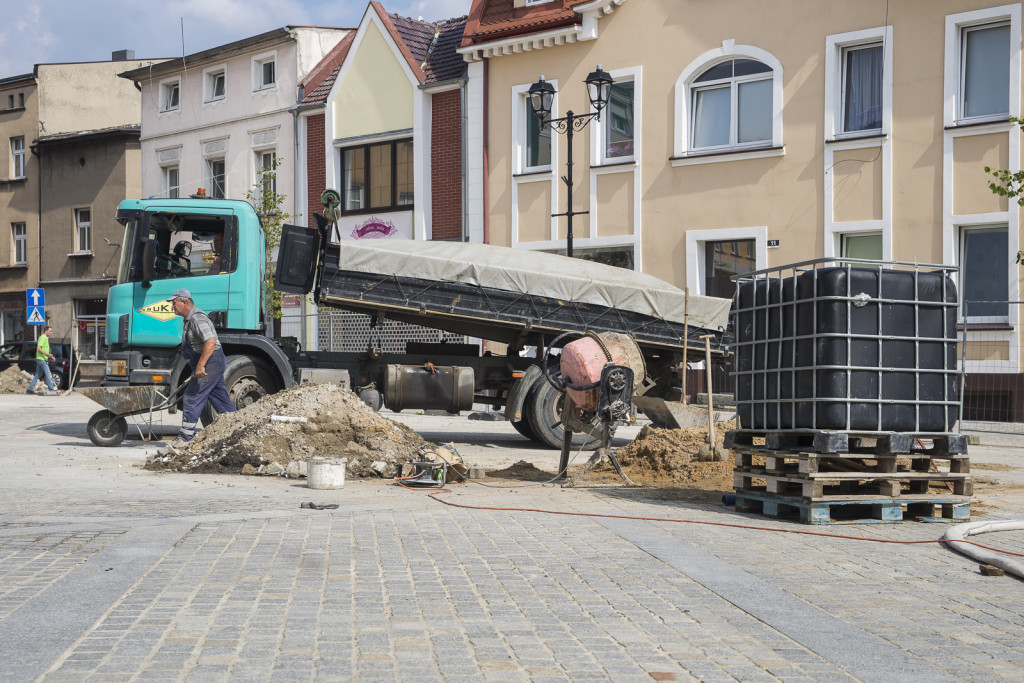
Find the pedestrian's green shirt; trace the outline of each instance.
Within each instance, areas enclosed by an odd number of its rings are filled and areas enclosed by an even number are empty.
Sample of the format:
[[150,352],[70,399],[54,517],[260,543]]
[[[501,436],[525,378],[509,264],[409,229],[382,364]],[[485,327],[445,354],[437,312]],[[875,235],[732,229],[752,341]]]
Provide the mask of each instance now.
[[37,341],[37,345],[36,360],[47,360],[50,354],[49,337],[44,334]]

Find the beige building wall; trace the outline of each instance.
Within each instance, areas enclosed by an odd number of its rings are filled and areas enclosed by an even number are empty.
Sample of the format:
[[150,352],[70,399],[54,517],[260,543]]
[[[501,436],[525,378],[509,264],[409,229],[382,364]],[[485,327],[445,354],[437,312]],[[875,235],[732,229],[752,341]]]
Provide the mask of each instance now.
[[146,62],[137,60],[84,63],[54,64],[37,65],[39,112],[42,136],[140,123],[139,92],[131,82],[117,77],[117,73],[145,66]]
[[334,139],[345,139],[399,130],[411,129],[413,125],[413,86],[376,22],[367,22],[364,34],[355,54],[349,57],[342,82],[335,86],[337,94],[334,105]]
[[[699,294],[705,290],[704,246],[714,240],[755,239],[757,269],[843,254],[844,236],[879,235],[885,260],[958,265],[962,231],[988,225],[1008,227],[1008,259],[991,264],[1006,271],[1006,299],[1021,300],[1022,288],[1014,257],[1021,243],[1019,206],[991,193],[984,167],[1021,168],[1021,130],[1003,117],[971,122],[958,115],[961,39],[965,29],[995,21],[1010,22],[1010,115],[1021,115],[1021,4],[977,0],[866,0],[856,3],[810,0],[773,3],[770,12],[760,0],[626,0],[604,4],[611,10],[563,41],[508,39],[502,48],[489,53],[466,51],[468,59],[486,58],[484,96],[489,134],[485,142],[488,240],[493,243],[544,250],[564,249],[565,219],[551,220],[550,214],[565,211],[566,139],[556,134],[551,170],[525,173],[519,160],[524,132],[524,92],[542,73],[558,90],[554,116],[589,111],[583,81],[597,63],[615,76],[635,79],[637,124],[634,161],[613,166],[596,158],[601,125],[593,123],[574,138],[575,209],[592,213],[575,219],[575,250],[615,244],[635,247],[635,267]],[[714,63],[731,58],[754,58],[775,68],[773,142],[761,150],[701,155],[687,149],[688,82]],[[882,134],[842,135],[839,127],[843,47],[883,40],[884,64]],[[1012,306],[1000,332],[987,332],[1008,350],[998,371],[1018,371],[1022,347],[1017,308]]]

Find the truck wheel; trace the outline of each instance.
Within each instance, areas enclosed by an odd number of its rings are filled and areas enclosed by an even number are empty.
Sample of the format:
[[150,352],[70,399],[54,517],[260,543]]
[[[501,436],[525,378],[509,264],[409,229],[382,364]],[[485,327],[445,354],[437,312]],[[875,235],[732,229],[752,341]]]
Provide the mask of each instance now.
[[[273,393],[277,390],[277,384],[271,373],[262,362],[243,355],[232,355],[227,358],[224,376],[228,394],[236,409],[241,409],[257,401],[268,394]],[[204,406],[201,415],[201,420],[204,426],[211,424],[218,414],[208,401]]]
[[[556,449],[561,449],[564,431],[561,422],[561,410],[564,394],[558,391],[547,381],[540,381],[528,396],[524,408],[524,416],[528,421],[539,442]],[[598,447],[599,439],[583,434],[573,434],[572,448],[592,450]]]
[[119,445],[127,435],[127,425],[124,417],[115,415],[108,410],[100,410],[89,419],[87,426],[87,434],[94,445],[104,447],[110,447]]

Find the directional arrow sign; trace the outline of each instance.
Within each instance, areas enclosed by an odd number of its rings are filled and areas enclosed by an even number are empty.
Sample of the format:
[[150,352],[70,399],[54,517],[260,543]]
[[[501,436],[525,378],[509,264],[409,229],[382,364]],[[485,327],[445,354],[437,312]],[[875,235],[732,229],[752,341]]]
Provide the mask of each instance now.
[[28,288],[26,291],[27,305],[33,307],[45,307],[45,294],[43,288]]
[[28,307],[26,311],[27,315],[27,324],[32,325],[43,325],[45,321],[44,309],[41,307]]

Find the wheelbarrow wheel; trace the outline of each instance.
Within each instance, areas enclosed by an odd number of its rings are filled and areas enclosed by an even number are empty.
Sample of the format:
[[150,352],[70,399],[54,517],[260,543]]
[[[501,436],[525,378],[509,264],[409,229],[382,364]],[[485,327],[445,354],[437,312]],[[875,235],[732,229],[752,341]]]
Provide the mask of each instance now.
[[87,429],[89,438],[95,445],[103,447],[110,447],[119,445],[127,435],[127,424],[124,417],[115,415],[107,410],[101,410],[94,414],[88,422]]

